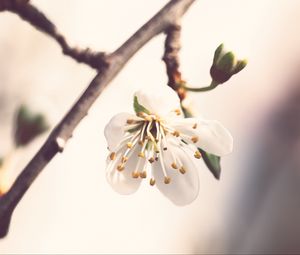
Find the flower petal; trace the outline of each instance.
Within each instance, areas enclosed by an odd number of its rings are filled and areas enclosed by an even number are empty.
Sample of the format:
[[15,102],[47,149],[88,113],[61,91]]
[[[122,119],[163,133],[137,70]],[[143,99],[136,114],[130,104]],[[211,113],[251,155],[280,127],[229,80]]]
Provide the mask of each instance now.
[[122,149],[116,156],[116,158],[112,161],[108,156],[107,163],[107,169],[106,176],[107,180],[113,189],[117,192],[124,195],[128,195],[134,193],[139,187],[141,183],[141,178],[137,178],[137,179],[132,178],[132,171],[136,170],[138,159],[138,154],[139,150],[138,146],[135,146],[133,153],[125,164],[125,169],[121,171],[117,171],[117,165],[120,164],[122,156],[123,156],[126,150],[126,148]]
[[[153,165],[152,173],[156,181],[157,188],[168,198],[175,204],[179,206],[183,206],[189,204],[197,198],[199,191],[199,180],[196,166],[193,161],[195,160],[192,155],[192,153],[189,148],[178,145],[173,144],[169,144],[168,150],[163,152],[164,154],[164,163],[167,174],[171,179],[169,184],[164,184],[164,176],[162,168],[160,162],[156,161]],[[173,158],[172,159],[171,150],[175,157],[180,160],[186,170],[186,174],[181,174],[178,169],[173,169],[171,166]]]
[[159,116],[165,116],[172,111],[177,110],[175,109],[180,109],[180,102],[179,98],[177,94],[174,90],[167,86],[162,86],[159,90],[151,88],[147,88],[136,92],[135,95],[137,97],[139,104],[143,106],[153,114],[155,114]]
[[124,136],[125,134],[125,126],[128,119],[138,120],[140,119],[136,116],[132,114],[126,113],[120,113],[112,117],[112,118],[106,126],[104,130],[104,132],[108,145],[109,150],[111,151],[115,150]]
[[222,156],[232,152],[233,144],[233,139],[231,135],[227,129],[219,122],[215,120],[206,120],[202,118],[188,118],[186,119],[178,119],[174,122],[170,124],[173,128],[183,134],[185,134],[191,137],[195,136],[199,139],[194,145],[198,147],[209,153],[211,153],[218,156]]

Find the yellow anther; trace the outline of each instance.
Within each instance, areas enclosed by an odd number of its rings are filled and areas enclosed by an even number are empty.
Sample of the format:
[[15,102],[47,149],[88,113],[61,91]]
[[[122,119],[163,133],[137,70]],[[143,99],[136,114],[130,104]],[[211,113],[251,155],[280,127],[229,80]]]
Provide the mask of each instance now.
[[154,180],[156,179],[151,178],[150,181],[150,185],[153,186],[154,186],[156,181]]
[[197,136],[193,136],[192,138],[191,136],[191,140],[193,143],[197,143],[199,139]]
[[122,163],[126,163],[128,161],[128,157],[124,156],[123,156],[121,160]]
[[116,157],[116,153],[114,152],[112,152],[109,157],[110,157],[111,160],[114,160]]
[[164,183],[167,184],[169,184],[171,182],[171,178],[166,176],[164,179]]
[[200,159],[202,156],[200,152],[198,151],[197,150],[194,154],[194,157],[198,159]]
[[159,153],[161,151],[157,150],[156,149],[155,153]]
[[182,166],[182,168],[181,166],[179,170],[181,174],[185,174],[186,172],[185,168]]
[[192,128],[195,129],[197,128],[197,123],[195,123]]
[[153,163],[155,161],[154,157],[152,157],[147,160],[151,163]]
[[178,168],[176,163],[174,162],[171,164],[172,168],[177,169]]
[[134,122],[134,120],[132,119],[127,119],[126,123],[127,121],[127,124],[133,124]]
[[180,115],[181,113],[180,109],[176,109],[175,111],[176,115]]
[[145,171],[143,171],[139,173],[139,176],[142,178],[146,178],[147,176],[147,172]]
[[138,155],[138,157],[145,158],[145,156],[143,152],[140,152]]
[[132,177],[134,178],[138,178],[139,176],[139,172],[138,171],[134,171],[133,173],[132,171]]
[[179,131],[176,131],[176,130],[171,134],[177,137],[181,136],[180,135]]
[[130,142],[127,143],[127,148],[132,148],[133,146],[134,145]]
[[119,164],[117,167],[118,172],[119,171],[123,171],[125,167],[124,164]]

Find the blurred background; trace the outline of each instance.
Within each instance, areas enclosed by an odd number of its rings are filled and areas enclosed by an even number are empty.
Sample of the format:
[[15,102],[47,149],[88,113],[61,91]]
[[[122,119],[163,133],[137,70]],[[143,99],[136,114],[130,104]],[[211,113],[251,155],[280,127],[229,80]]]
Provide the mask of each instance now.
[[[192,87],[206,86],[210,81],[209,70],[215,48],[223,42],[241,57],[246,57],[249,63],[246,69],[210,93],[189,94],[196,111],[210,119],[218,119],[230,130],[234,138],[234,152],[222,159],[221,181],[216,181],[204,165],[199,173],[201,187],[199,196],[190,206],[176,207],[156,190],[145,184],[133,196],[122,196],[112,191],[105,178],[106,142],[103,133],[104,126],[114,114],[123,111],[132,111],[132,94],[138,89],[151,86],[155,89],[165,85],[167,81],[164,64],[161,60],[163,52],[164,35],[158,36],[137,53],[94,104],[87,117],[81,122],[63,153],[56,156],[33,184],[14,212],[8,237],[0,241],[0,253],[220,253],[300,253],[300,200],[298,195],[300,191],[300,77],[299,73],[300,53],[300,0],[243,0],[198,0],[183,18],[181,65],[183,76]],[[61,54],[61,50],[55,42],[13,14],[6,12],[0,14],[0,156],[8,155],[12,148],[12,126],[15,110],[23,103],[46,115],[51,127],[59,121],[95,75],[95,71]],[[70,44],[110,52],[115,49],[163,6],[168,1],[66,0],[57,1],[41,0],[32,0],[33,4],[42,10],[66,37]],[[47,131],[27,146],[12,154],[11,164],[1,180],[10,183],[32,157],[47,137]]]

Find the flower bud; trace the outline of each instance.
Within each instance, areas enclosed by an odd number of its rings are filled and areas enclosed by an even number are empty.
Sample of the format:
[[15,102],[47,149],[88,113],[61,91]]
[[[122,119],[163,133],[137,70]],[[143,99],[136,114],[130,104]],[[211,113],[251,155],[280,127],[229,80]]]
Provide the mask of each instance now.
[[35,114],[30,111],[29,110],[26,106],[23,105],[17,110],[16,114],[15,125],[15,131],[14,138],[16,146],[24,146],[28,144],[30,142],[36,137],[47,130],[49,127],[45,119],[44,115],[40,114]]
[[239,72],[246,66],[247,62],[246,60],[237,60],[233,52],[229,51],[226,51],[223,44],[222,44],[218,46],[218,47],[215,51],[213,61],[213,65],[211,66],[210,73],[213,80],[213,83],[217,84],[221,84],[227,81],[231,78],[231,76]]

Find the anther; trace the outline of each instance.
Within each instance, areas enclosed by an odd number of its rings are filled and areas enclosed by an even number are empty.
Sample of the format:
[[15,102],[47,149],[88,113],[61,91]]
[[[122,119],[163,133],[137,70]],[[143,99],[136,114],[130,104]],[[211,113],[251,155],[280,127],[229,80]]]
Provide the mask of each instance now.
[[180,109],[176,109],[175,111],[176,115],[180,115],[181,113]]
[[128,157],[124,156],[122,156],[121,162],[124,163],[126,163],[128,161]]
[[112,152],[109,157],[110,157],[111,160],[114,160],[116,157],[116,153],[114,152]]
[[200,159],[202,156],[200,152],[198,151],[197,150],[194,154],[194,157],[198,159]]
[[159,158],[157,157],[155,157],[155,161],[158,161]]
[[140,152],[138,155],[138,157],[143,158],[145,158],[145,156],[143,152]]
[[129,149],[133,147],[133,144],[130,142],[127,143],[127,148],[129,148]]
[[176,137],[179,137],[180,135],[180,133],[179,132],[175,130],[172,134],[173,135]]
[[199,139],[197,136],[193,136],[192,138],[191,136],[191,140],[193,143],[197,143]]
[[182,166],[182,168],[181,166],[179,170],[181,174],[185,174],[186,172],[185,168]]
[[147,172],[145,171],[143,171],[139,173],[139,176],[142,178],[146,178],[147,176]]
[[171,164],[172,168],[177,169],[178,168],[175,162],[174,162]]
[[142,146],[144,143],[142,140],[139,140],[138,144]]
[[166,151],[167,149],[167,147],[164,147],[163,150]]
[[167,184],[169,184],[171,182],[171,178],[166,176],[164,179],[164,183]]
[[132,119],[127,119],[126,123],[127,121],[127,124],[133,124],[134,122],[134,120]]
[[152,157],[147,160],[151,163],[153,163],[155,161],[154,157]]
[[138,178],[139,176],[139,172],[138,171],[134,171],[133,173],[132,171],[132,177],[134,178]]
[[195,129],[197,128],[197,123],[195,123],[192,128]]
[[124,168],[124,164],[119,164],[117,167],[118,172],[119,171],[123,171],[125,167]]
[[154,180],[156,179],[151,178],[150,181],[150,185],[153,186],[154,186],[156,181]]

